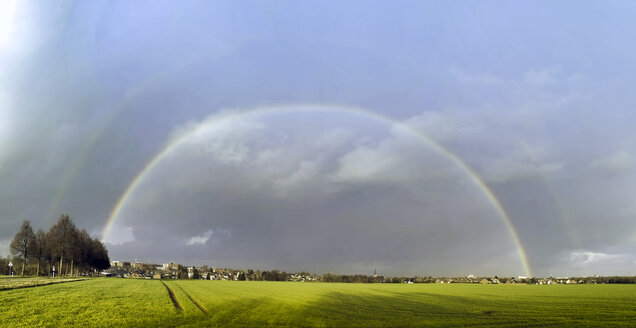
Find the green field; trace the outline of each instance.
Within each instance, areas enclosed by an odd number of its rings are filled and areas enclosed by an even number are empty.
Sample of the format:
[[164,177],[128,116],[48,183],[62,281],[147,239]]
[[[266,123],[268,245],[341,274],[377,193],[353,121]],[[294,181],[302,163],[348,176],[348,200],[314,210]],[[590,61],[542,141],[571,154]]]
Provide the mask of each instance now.
[[[114,326],[253,326],[368,327],[425,326],[576,327],[633,327],[636,320],[636,285],[477,285],[455,284],[362,284],[226,281],[166,281],[105,278],[0,291],[0,321],[3,327],[64,326],[68,325],[109,327]],[[175,302],[170,299],[168,286],[174,296]]]
[[84,279],[68,278],[53,278],[55,279],[44,277],[33,278],[27,277],[18,277],[0,276],[0,290],[12,289],[21,288],[32,287],[75,281],[82,280]]

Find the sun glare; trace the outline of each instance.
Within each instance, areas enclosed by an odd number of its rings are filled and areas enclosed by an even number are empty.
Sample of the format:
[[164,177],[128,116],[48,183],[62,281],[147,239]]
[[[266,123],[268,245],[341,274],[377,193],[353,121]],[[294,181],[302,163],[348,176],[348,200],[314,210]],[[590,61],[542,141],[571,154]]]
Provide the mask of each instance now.
[[0,3],[0,47],[5,47],[9,44],[12,31],[14,15],[15,14],[16,0],[2,0]]

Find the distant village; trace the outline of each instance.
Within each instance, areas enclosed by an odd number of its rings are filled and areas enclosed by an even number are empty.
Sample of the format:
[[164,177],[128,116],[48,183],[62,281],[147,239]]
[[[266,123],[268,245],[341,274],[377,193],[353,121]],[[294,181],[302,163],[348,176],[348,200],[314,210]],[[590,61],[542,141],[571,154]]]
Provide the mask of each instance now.
[[247,269],[249,270],[241,270],[226,268],[216,268],[205,265],[201,266],[185,266],[175,263],[151,264],[139,262],[111,261],[109,269],[103,271],[99,274],[104,277],[134,278],[141,279],[189,279],[212,280],[245,281],[280,281],[313,282],[378,283],[438,283],[442,284],[455,283],[494,284],[535,284],[542,285],[565,284],[597,284],[620,283],[636,283],[636,276],[588,277],[545,277],[541,278],[521,276],[513,277],[479,277],[472,275],[464,277],[433,277],[429,276],[399,277],[386,277],[378,274],[374,271],[374,275],[342,275],[329,273],[325,274],[317,274],[306,272],[289,273],[277,270],[267,271]]
[[109,277],[132,278],[157,279],[190,279],[213,280],[252,280],[260,281],[264,280],[271,281],[318,281],[318,276],[316,275],[304,272],[300,273],[287,273],[276,270],[271,271],[251,270],[240,270],[225,268],[214,268],[206,265],[198,267],[192,266],[185,266],[176,263],[152,264],[137,262],[111,261],[109,269],[101,272],[102,276]]

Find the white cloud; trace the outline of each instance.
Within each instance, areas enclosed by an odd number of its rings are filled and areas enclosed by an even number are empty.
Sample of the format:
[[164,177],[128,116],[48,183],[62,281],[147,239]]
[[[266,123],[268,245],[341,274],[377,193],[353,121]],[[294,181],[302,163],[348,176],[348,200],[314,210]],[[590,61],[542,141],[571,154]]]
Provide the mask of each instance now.
[[230,122],[226,121],[220,122],[215,125],[211,125],[201,130],[196,131],[188,141],[188,144],[193,144],[205,153],[211,155],[219,162],[227,165],[243,163],[248,157],[250,153],[249,147],[246,143],[262,126],[261,124],[244,120]]
[[244,116],[240,116],[241,112],[232,110],[225,110],[211,115],[199,122],[189,122],[176,127],[168,144],[176,142],[183,141],[181,149],[189,148],[195,150],[196,153],[211,156],[218,162],[227,165],[239,164],[245,162],[250,155],[250,148],[246,141],[251,140],[265,128],[264,124]]
[[570,262],[577,264],[595,264],[601,262],[610,262],[623,261],[629,258],[623,254],[610,254],[599,252],[589,251],[583,250],[581,251],[575,251],[570,254]]
[[544,176],[556,173],[564,167],[564,162],[553,158],[548,149],[540,146],[532,146],[522,143],[511,149],[509,153],[500,156],[496,158],[491,158],[482,169],[483,177],[488,181],[494,183],[499,183],[540,176]]
[[169,144],[174,142],[184,137],[189,137],[193,132],[197,131],[205,131],[205,128],[214,122],[228,122],[229,118],[234,116],[240,112],[236,110],[223,109],[215,112],[209,115],[202,120],[194,120],[186,122],[177,126],[173,129],[172,134],[168,142]]
[[310,190],[315,191],[315,181],[320,178],[321,173],[318,163],[313,161],[302,161],[297,169],[291,173],[278,180],[274,181],[273,185],[279,197],[286,198],[292,196],[299,196]]
[[135,241],[134,233],[133,232],[133,228],[129,226],[123,226],[116,223],[109,230],[107,235],[104,236],[104,242],[108,244],[117,245],[122,245],[122,244]]
[[342,128],[335,128],[330,130],[322,135],[318,136],[315,143],[318,147],[333,148],[335,147],[349,144],[356,136],[352,131]]
[[623,150],[619,150],[610,155],[609,157],[597,159],[596,161],[592,162],[591,167],[595,169],[613,173],[629,172],[629,171],[633,170],[636,165],[636,161],[633,155]]
[[391,168],[395,166],[395,158],[384,152],[367,147],[359,147],[342,157],[339,162],[339,169],[335,172],[334,177],[337,181],[352,181],[375,180],[390,175]]
[[536,86],[543,86],[552,85],[558,82],[557,75],[562,71],[558,68],[544,68],[542,69],[533,69],[526,71],[523,75],[522,80],[524,83]]
[[491,74],[485,73],[473,73],[455,68],[450,71],[451,75],[461,83],[467,84],[480,85],[499,85],[505,81],[501,78],[497,76]]
[[213,234],[213,230],[210,229],[202,234],[203,235],[191,237],[187,242],[187,245],[190,246],[197,244],[204,244],[211,238]]
[[467,111],[451,110],[446,110],[442,111],[428,111],[412,117],[403,122],[408,126],[422,132],[427,136],[439,143],[451,142],[458,140],[472,139],[484,133],[482,122],[472,113]]
[[528,102],[510,103],[509,105],[485,106],[478,104],[470,108],[458,107],[435,111],[428,111],[407,120],[407,125],[425,134],[464,161],[488,182],[501,183],[508,181],[516,181],[526,178],[557,173],[563,169],[568,162],[561,151],[560,144],[550,138],[549,121],[556,114],[551,110],[552,102],[547,105],[537,101],[532,97],[528,97]]
[[597,249],[582,248],[578,249],[565,249],[552,257],[548,262],[547,266],[543,267],[539,264],[535,267],[541,267],[541,271],[546,275],[567,276],[583,276],[600,275],[604,276],[621,275],[632,275],[635,269],[634,265],[636,258],[633,254],[633,247],[629,247],[625,248],[624,245],[615,245],[601,250]]

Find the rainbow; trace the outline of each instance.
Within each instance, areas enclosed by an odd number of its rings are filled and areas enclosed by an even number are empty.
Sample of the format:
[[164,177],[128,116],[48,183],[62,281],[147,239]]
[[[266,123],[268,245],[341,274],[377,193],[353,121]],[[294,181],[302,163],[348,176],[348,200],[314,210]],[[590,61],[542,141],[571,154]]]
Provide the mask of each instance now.
[[122,209],[136,189],[162,160],[186,141],[200,131],[230,120],[245,118],[259,114],[313,112],[329,112],[355,114],[367,118],[388,123],[420,141],[446,157],[466,174],[471,180],[483,193],[502,219],[516,247],[518,256],[526,276],[532,276],[529,263],[527,259],[525,250],[510,218],[501,204],[486,183],[465,163],[457,156],[423,134],[415,130],[404,123],[377,113],[359,108],[328,105],[298,104],[296,105],[287,105],[259,107],[247,110],[221,112],[221,113],[175,138],[169,141],[165,147],[150,160],[129,184],[117,201],[109,216],[102,232],[102,242],[107,239]]

